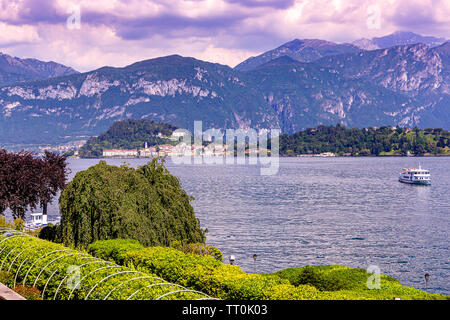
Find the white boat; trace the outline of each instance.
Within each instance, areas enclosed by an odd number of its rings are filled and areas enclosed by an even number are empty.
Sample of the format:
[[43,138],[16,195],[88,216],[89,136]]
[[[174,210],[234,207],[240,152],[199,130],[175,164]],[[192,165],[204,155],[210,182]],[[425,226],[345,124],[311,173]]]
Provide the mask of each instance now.
[[44,213],[31,213],[30,218],[31,219],[27,221],[25,225],[28,229],[38,229],[47,225],[51,224],[55,225],[60,224],[61,218],[60,216],[57,217],[51,220],[48,220],[48,216],[43,214]]
[[430,185],[431,183],[430,173],[429,170],[424,169],[423,170],[419,164],[419,168],[404,168],[399,177],[399,181],[405,183],[411,184]]
[[34,229],[47,225],[47,215],[43,215],[43,213],[31,213],[30,217],[31,219],[25,223],[26,227],[30,229]]

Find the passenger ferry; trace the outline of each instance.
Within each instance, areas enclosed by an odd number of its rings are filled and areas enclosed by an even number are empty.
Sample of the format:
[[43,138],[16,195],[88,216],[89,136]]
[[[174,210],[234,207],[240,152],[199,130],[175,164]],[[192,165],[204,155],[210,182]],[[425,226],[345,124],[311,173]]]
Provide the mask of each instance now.
[[399,180],[400,182],[412,184],[429,185],[431,184],[430,174],[429,170],[424,169],[423,170],[419,164],[419,168],[406,168],[400,173]]

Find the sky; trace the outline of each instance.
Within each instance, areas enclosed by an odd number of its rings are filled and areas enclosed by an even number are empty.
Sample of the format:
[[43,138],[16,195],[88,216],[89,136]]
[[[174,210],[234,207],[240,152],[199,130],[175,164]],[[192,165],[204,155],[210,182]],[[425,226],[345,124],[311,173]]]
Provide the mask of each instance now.
[[349,42],[362,38],[370,38],[386,35],[396,31],[408,31],[450,39],[450,0],[193,0],[189,1],[179,0],[78,0],[0,0],[0,52],[23,58],[31,58],[62,63],[82,72],[105,66],[123,67],[137,61],[173,54],[177,54],[228,65],[232,67],[249,57],[257,55],[294,39],[308,39],[315,38],[337,42]]

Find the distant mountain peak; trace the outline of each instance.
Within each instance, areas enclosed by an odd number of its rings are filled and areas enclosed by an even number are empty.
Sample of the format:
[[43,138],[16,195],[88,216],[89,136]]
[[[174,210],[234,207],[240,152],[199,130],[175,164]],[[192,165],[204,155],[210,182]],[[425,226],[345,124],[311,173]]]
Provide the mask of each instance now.
[[136,62],[125,67],[126,68],[136,68],[145,66],[156,65],[166,66],[175,65],[181,66],[182,65],[186,66],[191,65],[204,65],[208,64],[213,65],[218,65],[229,68],[231,67],[215,63],[209,62],[201,60],[191,57],[187,57],[176,54],[172,55],[165,56],[154,58],[148,59]]
[[272,50],[266,52],[256,57],[252,57],[237,65],[234,69],[241,71],[246,71],[251,70],[281,56],[287,56],[297,61],[304,62],[312,62],[325,56],[348,53],[357,53],[360,49],[354,45],[350,44],[339,44],[325,40],[315,39],[294,39]]
[[[122,68],[105,67],[85,73],[0,87],[0,140],[2,144],[63,143],[72,140],[83,140],[88,136],[97,135],[107,129],[113,121],[130,118],[167,122],[191,130],[195,120],[202,120],[205,128],[279,128],[284,132],[295,132],[309,127],[339,123],[352,127],[362,127],[391,125],[448,128],[450,123],[450,41],[432,48],[426,43],[413,41],[413,36],[406,34],[408,44],[375,50],[362,50],[352,44],[340,44],[314,39],[295,39],[283,45],[244,62],[238,72],[226,66],[177,55],[173,55],[141,61]],[[18,59],[0,54],[0,75],[8,74],[5,69],[28,71],[27,66],[37,71],[39,66],[53,68],[54,64]],[[400,33],[387,39],[402,39],[405,34]]]
[[21,58],[11,56],[7,54],[0,52],[0,86],[3,86],[28,81],[47,79],[62,76],[70,75],[79,73],[79,72],[70,67],[51,61],[47,62],[32,58],[21,59]]
[[361,49],[366,50],[386,49],[394,46],[403,45],[422,43],[430,47],[435,47],[440,45],[447,40],[443,38],[439,38],[431,36],[424,36],[408,31],[397,31],[393,33],[385,36],[379,37],[375,37],[371,39],[362,38],[357,40],[352,43],[353,44]]
[[390,35],[403,36],[401,35],[406,36],[422,36],[420,35],[410,31],[405,31],[399,30],[394,32]]

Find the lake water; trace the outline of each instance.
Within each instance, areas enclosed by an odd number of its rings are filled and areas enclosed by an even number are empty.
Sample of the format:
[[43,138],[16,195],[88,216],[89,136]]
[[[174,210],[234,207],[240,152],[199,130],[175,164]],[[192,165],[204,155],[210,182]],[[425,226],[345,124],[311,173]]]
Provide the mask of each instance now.
[[[367,269],[370,265],[378,266],[381,272],[397,278],[405,285],[425,289],[424,273],[430,273],[429,292],[450,294],[449,268],[450,184],[450,157],[406,158],[381,157],[377,158],[362,158],[281,158],[278,174],[270,176],[261,176],[259,166],[249,165],[177,165],[168,160],[166,165],[173,174],[179,177],[185,190],[196,199],[192,203],[203,228],[208,228],[207,243],[222,249],[227,264],[229,255],[236,255],[235,263],[248,272],[272,272],[288,267],[311,265],[339,264]],[[432,186],[418,186],[399,183],[397,177],[402,167],[417,167],[419,162],[432,173]],[[96,164],[99,160],[69,159],[72,174]],[[146,159],[126,159],[133,167],[146,163]],[[119,165],[125,160],[111,159],[107,163]],[[50,206],[50,213],[57,214],[57,205]],[[253,254],[257,254],[256,265],[253,260]]]

